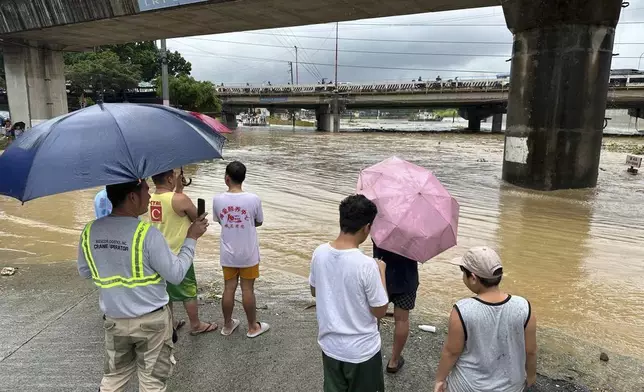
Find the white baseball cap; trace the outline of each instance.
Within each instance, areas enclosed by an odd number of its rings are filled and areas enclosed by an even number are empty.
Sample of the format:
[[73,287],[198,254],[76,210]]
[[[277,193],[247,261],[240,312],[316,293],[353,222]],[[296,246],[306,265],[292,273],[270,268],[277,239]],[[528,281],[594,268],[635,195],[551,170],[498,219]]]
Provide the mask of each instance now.
[[495,272],[502,268],[501,260],[499,256],[492,248],[485,246],[470,248],[462,257],[454,259],[451,263],[462,267],[473,273],[478,277],[486,279],[493,279],[501,275],[494,275]]

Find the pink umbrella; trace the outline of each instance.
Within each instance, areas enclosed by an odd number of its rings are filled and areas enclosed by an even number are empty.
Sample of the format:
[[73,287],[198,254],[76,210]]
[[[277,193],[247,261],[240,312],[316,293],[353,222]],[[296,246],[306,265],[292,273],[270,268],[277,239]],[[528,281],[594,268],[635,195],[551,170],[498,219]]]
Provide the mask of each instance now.
[[228,133],[232,133],[232,131],[218,120],[207,115],[197,112],[190,112],[190,114],[199,119],[208,125],[216,131],[221,134]]
[[361,171],[358,181],[357,193],[364,195],[378,206],[378,213],[370,235],[378,247],[420,262],[424,262],[456,245],[459,210],[459,204],[442,185],[431,171],[396,157],[393,157]]

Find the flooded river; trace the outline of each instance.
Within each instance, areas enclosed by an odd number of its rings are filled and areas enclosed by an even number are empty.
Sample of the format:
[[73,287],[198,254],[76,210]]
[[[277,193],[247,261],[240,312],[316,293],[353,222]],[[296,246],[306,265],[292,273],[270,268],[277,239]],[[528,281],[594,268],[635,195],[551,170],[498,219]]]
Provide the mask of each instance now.
[[[643,189],[644,175],[629,176],[623,165],[625,154],[603,151],[599,184],[597,189],[543,193],[521,190],[501,182],[503,136],[479,135],[388,133],[351,133],[331,134],[302,130],[244,129],[231,136],[225,154],[227,160],[238,159],[246,163],[249,170],[246,188],[261,195],[265,211],[265,224],[260,231],[264,266],[307,275],[311,252],[322,242],[333,239],[337,232],[337,208],[340,200],[354,191],[359,170],[394,154],[431,169],[459,201],[461,206],[458,246],[420,267],[421,281],[419,307],[431,314],[445,316],[456,299],[469,295],[457,268],[441,262],[455,257],[471,246],[487,244],[497,248],[504,262],[504,288],[531,300],[540,323],[568,336],[598,345],[610,351],[638,358],[644,357],[644,227]],[[13,200],[0,197],[0,266],[39,262],[57,262],[75,259],[80,228],[93,217],[93,198],[95,189],[34,200],[24,206]],[[211,195],[224,190],[223,177],[225,161],[192,166],[186,169],[195,182],[186,192],[193,198],[205,197],[209,208]],[[218,232],[212,228],[197,250],[201,263],[218,261]]]

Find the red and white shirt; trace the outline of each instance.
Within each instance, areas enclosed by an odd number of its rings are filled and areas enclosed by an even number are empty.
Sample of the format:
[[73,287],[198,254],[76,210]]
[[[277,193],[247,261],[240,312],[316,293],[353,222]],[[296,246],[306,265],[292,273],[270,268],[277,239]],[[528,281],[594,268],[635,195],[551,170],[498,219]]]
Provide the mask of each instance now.
[[213,201],[213,215],[219,222],[221,226],[221,239],[220,262],[223,267],[245,268],[255,266],[260,262],[259,243],[255,222],[260,223],[264,220],[261,201],[257,195],[248,192],[234,193],[227,192],[214,196]]

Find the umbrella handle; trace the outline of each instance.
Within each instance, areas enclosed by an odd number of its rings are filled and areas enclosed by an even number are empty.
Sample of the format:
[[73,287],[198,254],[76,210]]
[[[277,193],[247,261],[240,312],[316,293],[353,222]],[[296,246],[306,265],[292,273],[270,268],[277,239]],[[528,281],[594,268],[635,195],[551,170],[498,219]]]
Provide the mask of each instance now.
[[183,168],[181,168],[181,177],[182,185],[185,187],[190,186],[192,183],[192,178],[188,178],[188,180],[186,180],[186,178],[184,176]]

